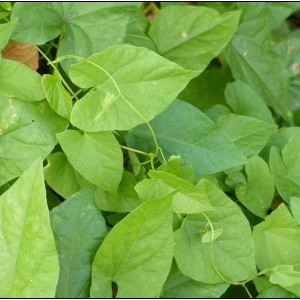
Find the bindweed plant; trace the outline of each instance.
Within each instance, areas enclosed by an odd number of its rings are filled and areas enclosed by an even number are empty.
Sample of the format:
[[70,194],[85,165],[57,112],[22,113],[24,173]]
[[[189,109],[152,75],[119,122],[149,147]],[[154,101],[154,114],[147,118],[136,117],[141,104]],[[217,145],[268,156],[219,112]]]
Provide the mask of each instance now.
[[156,298],[207,298],[232,297],[287,298],[300,297],[300,68],[300,30],[292,27],[288,17],[300,9],[298,2],[253,3],[241,2],[149,3],[127,2],[0,2],[0,49],[4,49],[9,40],[32,44],[39,53],[41,68],[35,71],[20,62],[1,57],[0,66],[0,297],[5,298]]

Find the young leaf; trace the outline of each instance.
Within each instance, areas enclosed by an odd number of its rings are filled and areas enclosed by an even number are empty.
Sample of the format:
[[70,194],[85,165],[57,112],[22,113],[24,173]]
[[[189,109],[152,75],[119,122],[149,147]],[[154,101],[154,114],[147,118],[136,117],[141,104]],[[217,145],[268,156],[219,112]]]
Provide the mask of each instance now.
[[83,188],[91,184],[78,173],[72,166],[69,162],[64,152],[56,152],[49,155],[47,159],[48,164],[44,168],[44,173],[45,179],[47,183],[53,190],[64,198],[68,198],[69,197]]
[[73,195],[58,206],[52,209],[50,215],[51,225],[56,242],[57,251],[59,256],[60,270],[56,293],[56,297],[61,298],[85,298],[89,297],[89,292],[91,281],[91,268],[93,259],[106,233],[106,223],[100,211],[94,204],[94,193],[93,189],[89,188],[80,191]]
[[[21,63],[16,61],[6,59],[2,59],[0,65],[0,95],[8,97],[15,97],[30,102],[43,100],[45,97],[41,83],[41,77],[38,73]],[[26,80],[23,79],[26,78]]]
[[267,215],[267,211],[270,207],[272,202],[275,190],[272,177],[269,169],[267,163],[263,159],[258,156],[254,156],[248,159],[245,165],[245,169],[247,176],[247,182],[239,184],[235,187],[235,191],[238,199],[247,209],[259,217],[263,218]]
[[263,101],[257,93],[248,85],[242,81],[238,80],[232,83],[228,83],[225,90],[225,95],[226,103],[232,108],[233,112],[239,115],[243,115],[259,119],[259,120],[267,122],[271,124],[275,124],[274,120],[270,111],[267,105]]
[[186,70],[175,64],[163,58],[157,54],[145,48],[123,44],[109,47],[102,52],[94,54],[82,62],[72,65],[70,69],[70,78],[77,85],[83,88],[87,88],[97,86],[97,90],[90,92],[74,105],[71,116],[71,123],[82,130],[92,132],[110,130],[126,130],[150,120],[167,108],[180,92],[195,75],[195,72]]
[[55,71],[54,75],[51,75],[47,74],[42,77],[42,84],[45,95],[48,102],[51,107],[57,114],[66,119],[69,120],[70,118],[72,107],[72,99],[70,95],[65,89],[63,86],[57,73]]
[[[195,174],[212,174],[236,166],[245,164],[246,159],[232,143],[224,132],[219,128],[202,112],[189,104],[179,100],[175,100],[166,110],[158,116],[150,123],[155,133],[159,145],[162,149],[167,160],[171,155],[179,155],[183,165],[192,165]],[[125,137],[127,143],[130,147],[147,152],[153,152],[154,150],[152,142],[153,138],[147,126],[142,125],[131,130]]]
[[256,263],[259,269],[263,270],[268,268],[272,268],[278,265],[291,265],[299,263],[300,259],[299,247],[300,239],[300,227],[292,217],[284,204],[281,204],[272,214],[266,217],[265,221],[255,226],[253,230],[253,236],[255,243],[255,251]]
[[39,158],[26,170],[8,191],[1,195],[0,200],[0,246],[1,250],[0,261],[0,298],[53,298],[55,295],[55,291],[59,270],[58,260],[54,240],[49,221],[49,214],[47,205],[42,166],[42,160]]
[[91,297],[112,297],[111,284],[112,282],[116,283],[118,287],[117,297],[124,298],[147,297],[157,297],[160,292],[169,272],[172,263],[173,251],[173,242],[171,199],[169,195],[165,198],[150,200],[142,204],[116,225],[112,229],[105,238],[97,253],[92,266],[92,276]]
[[67,130],[57,135],[57,138],[61,146],[69,161],[76,171],[86,179],[95,185],[111,193],[116,193],[117,189],[122,177],[123,169],[123,159],[122,152],[117,141],[112,132],[82,133],[75,130]]
[[226,52],[226,58],[231,68],[234,79],[239,79],[245,82],[259,94],[264,102],[270,106],[278,113],[286,119],[290,120],[292,115],[288,105],[288,90],[289,76],[283,62],[277,54],[259,44],[253,39],[238,35],[233,38],[229,47]]
[[272,273],[270,277],[270,281],[275,284],[278,284],[283,287],[287,290],[293,292],[296,296],[300,297],[300,276],[299,267],[294,267],[290,265],[279,265],[272,269]]
[[182,274],[178,269],[178,268],[173,266],[166,282],[164,286],[163,293],[161,297],[164,298],[219,298],[226,290],[230,285],[226,283],[214,284],[208,284],[196,281]]
[[233,11],[221,14],[217,11],[210,8],[204,7],[186,6],[182,7],[173,5],[163,8],[155,18],[149,30],[149,34],[153,40],[157,48],[158,53],[168,59],[188,69],[192,69],[201,72],[205,69],[211,60],[219,54],[232,37],[237,27],[240,14],[240,11]]
[[63,119],[53,112],[46,101],[38,102],[28,102],[19,100],[15,98],[0,97],[1,106],[0,113],[0,175],[0,186],[12,179],[18,176],[29,167],[29,165],[39,157],[46,158],[53,149],[57,142],[55,134],[64,130],[67,125],[67,121]]
[[269,140],[272,134],[276,128],[276,126],[260,120],[251,117],[238,115],[230,113],[226,115],[219,118],[217,124],[227,135],[241,153],[248,158],[252,156],[258,155],[261,150],[262,150]]
[[[175,232],[175,257],[179,270],[185,275],[195,280],[210,284],[214,284],[221,283],[225,281],[238,281],[247,279],[256,274],[256,270],[254,258],[254,243],[251,236],[251,230],[248,221],[238,206],[220,190],[213,184],[203,178],[200,182],[199,187],[208,198],[215,209],[214,210],[205,212],[206,217],[202,214],[195,214],[187,216],[180,229]],[[208,231],[213,241],[206,243],[206,236],[203,243],[202,238]],[[209,219],[215,232],[217,230],[218,237],[213,240],[212,228],[208,224]]]
[[291,196],[300,197],[300,179],[299,175],[300,169],[300,142],[297,136],[290,139],[281,152],[276,148],[272,146],[270,153],[270,167],[274,180],[275,185],[279,193],[286,202],[289,203]]

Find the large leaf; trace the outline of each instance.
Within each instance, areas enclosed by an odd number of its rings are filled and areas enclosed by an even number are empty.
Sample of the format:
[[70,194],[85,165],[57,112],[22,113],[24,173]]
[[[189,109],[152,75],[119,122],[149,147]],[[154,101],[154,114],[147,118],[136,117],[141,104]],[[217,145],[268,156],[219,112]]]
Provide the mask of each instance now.
[[[209,174],[228,169],[245,163],[245,158],[232,143],[224,132],[219,128],[203,113],[191,105],[178,100],[173,102],[168,109],[154,119],[150,123],[154,131],[159,145],[162,149],[165,157],[168,158],[172,155],[179,155],[183,164],[192,166],[196,174]],[[153,138],[147,126],[142,125],[130,131],[126,136],[126,140],[130,147],[147,152],[154,152]]]
[[68,123],[53,112],[46,101],[38,102],[35,103],[22,101],[15,98],[0,97],[1,104],[0,117],[0,186],[6,182],[20,175],[23,171],[27,169],[31,163],[41,156],[44,160],[50,154],[57,142],[55,134],[64,130]]
[[257,92],[265,103],[272,107],[274,110],[285,118],[289,120],[291,119],[291,113],[288,106],[288,92],[289,76],[283,62],[277,54],[257,42],[253,39],[244,37],[239,35],[236,35],[231,42],[230,46],[226,52],[226,57],[232,71],[233,76],[235,79],[239,79],[245,82]]
[[209,63],[225,46],[229,42],[237,27],[240,14],[239,11],[233,11],[222,14],[215,10],[206,7],[184,6],[167,6],[161,10],[154,20],[150,27],[149,34],[156,45],[158,53],[168,59],[177,63],[185,68],[196,70],[202,72]]
[[175,64],[163,58],[157,54],[147,49],[124,44],[120,45],[112,46],[100,53],[95,54],[91,56],[86,60],[71,66],[70,71],[70,78],[77,85],[83,88],[87,88],[97,86],[97,90],[89,92],[79,101],[74,106],[71,117],[71,122],[77,127],[83,130],[92,132],[110,130],[126,130],[150,120],[167,108],[170,103],[175,99],[178,94],[195,74],[195,72],[186,70]]
[[279,193],[285,201],[289,203],[291,196],[300,197],[300,178],[299,174],[300,170],[300,143],[299,139],[297,135],[296,135],[290,139],[281,152],[277,149],[279,148],[272,147],[270,153],[270,167],[274,180],[275,185]]
[[173,240],[172,221],[171,198],[167,196],[165,198],[150,200],[142,204],[116,225],[112,229],[105,238],[97,253],[92,266],[92,278],[91,297],[112,297],[111,285],[113,281],[118,287],[117,297],[124,298],[134,298],[138,297],[149,298],[158,296],[167,277],[171,266],[173,254]]
[[0,261],[0,298],[53,298],[55,295],[55,291],[59,270],[58,260],[53,236],[50,225],[44,182],[41,159],[37,159],[20,177],[14,185],[0,197],[0,246],[1,250]]
[[276,126],[260,120],[251,117],[233,114],[231,113],[226,115],[219,118],[217,122],[218,126],[223,130],[241,153],[247,157],[247,158],[258,154],[264,147],[268,142],[272,134],[275,130]]
[[267,164],[263,159],[258,156],[254,156],[249,159],[245,165],[245,171],[247,175],[247,179],[246,183],[241,183],[236,186],[235,190],[237,197],[242,204],[250,211],[261,218],[265,218],[267,212],[271,205],[273,198],[275,190],[272,177],[269,168]]
[[244,115],[259,119],[259,120],[267,122],[273,124],[275,123],[271,113],[267,106],[256,92],[255,90],[245,83],[237,79],[234,83],[228,83],[226,87],[225,94],[226,103],[232,108],[233,112],[240,115]]
[[30,101],[39,101],[45,98],[45,97],[41,83],[41,77],[38,73],[21,63],[16,61],[6,59],[2,59],[0,66],[0,95],[8,97],[16,97],[23,100]]
[[76,171],[86,179],[95,185],[107,191],[114,193],[117,191],[117,187],[121,180],[123,171],[123,156],[119,145],[112,132],[82,133],[76,130],[67,130],[57,135],[58,140],[69,161]]
[[[195,280],[211,284],[221,283],[225,281],[240,281],[250,278],[256,274],[254,244],[251,234],[251,229],[248,221],[238,206],[220,190],[213,184],[203,178],[198,186],[208,197],[215,210],[205,212],[205,214],[198,214],[188,215],[179,230],[175,231],[175,257],[179,270],[185,275]],[[207,222],[210,220],[213,230]]]
[[163,291],[162,298],[219,298],[226,290],[229,286],[229,283],[211,284],[206,284],[192,279],[184,275],[179,271],[177,267],[172,266],[172,268],[164,287]]
[[56,292],[56,297],[61,298],[85,298],[89,297],[89,292],[91,281],[91,268],[93,259],[106,233],[106,223],[100,211],[94,204],[94,194],[93,189],[83,189],[66,200],[61,204],[53,209],[50,214],[51,220],[51,225],[56,242],[57,251],[59,256],[60,268],[60,272]]
[[281,204],[272,214],[266,217],[265,221],[255,226],[253,230],[253,236],[255,243],[255,251],[256,263],[259,269],[262,270],[280,265],[288,265],[299,264],[300,260],[299,244],[300,242],[300,227],[292,217],[285,205]]

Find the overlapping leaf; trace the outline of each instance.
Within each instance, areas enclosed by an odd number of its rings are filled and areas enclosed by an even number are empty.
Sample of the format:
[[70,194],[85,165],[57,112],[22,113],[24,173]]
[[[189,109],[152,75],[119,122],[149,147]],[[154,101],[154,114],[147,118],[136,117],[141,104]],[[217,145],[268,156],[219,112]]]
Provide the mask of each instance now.
[[[224,132],[219,128],[202,112],[189,104],[177,100],[171,104],[169,108],[154,119],[150,123],[154,130],[159,146],[162,148],[164,155],[167,159],[172,155],[180,155],[183,165],[192,165],[195,174],[209,174],[224,170],[236,166],[244,164],[245,158],[232,143]],[[126,140],[129,146],[149,153],[154,151],[151,133],[146,125],[142,125],[131,130],[127,135]]]
[[61,146],[69,161],[76,171],[86,179],[95,185],[103,189],[112,193],[116,193],[117,189],[122,177],[123,171],[123,159],[122,152],[117,141],[112,132],[82,133],[75,130],[67,130],[57,135],[57,138]]
[[270,106],[278,113],[288,120],[291,120],[291,113],[288,104],[288,92],[289,76],[283,62],[277,54],[257,42],[253,39],[238,35],[236,35],[232,40],[230,46],[226,52],[226,58],[231,68],[234,79],[239,79],[245,82],[259,94],[264,102]]
[[[208,197],[215,209],[204,214],[196,214],[187,216],[182,226],[175,233],[175,257],[179,270],[185,275],[195,280],[211,284],[221,283],[225,281],[238,281],[250,278],[256,274],[254,243],[251,234],[251,230],[248,221],[238,206],[220,190],[213,184],[203,178],[198,186]],[[210,227],[208,220],[212,223]]]
[[93,259],[106,233],[106,223],[100,211],[95,205],[94,200],[94,191],[90,188],[86,188],[78,192],[58,206],[51,211],[51,225],[55,238],[57,251],[59,256],[60,270],[56,293],[56,297],[61,298],[85,298],[89,297],[89,292],[91,281],[91,268]]
[[271,205],[273,198],[275,190],[272,177],[269,168],[267,164],[263,159],[258,156],[254,156],[249,159],[245,165],[245,171],[247,175],[247,182],[239,184],[235,187],[235,191],[238,198],[241,202],[248,210],[262,218],[266,217],[267,211]]
[[44,169],[44,173],[45,179],[47,183],[53,190],[64,198],[68,198],[69,197],[83,188],[91,184],[78,173],[72,166],[68,160],[64,152],[57,152],[50,154],[47,158],[48,163]]
[[206,284],[192,279],[184,275],[179,271],[177,267],[172,266],[169,276],[164,286],[163,295],[162,293],[162,298],[217,298],[221,296],[226,290],[229,286],[229,283],[211,284]]
[[[2,59],[0,66],[0,95],[8,97],[16,97],[20,99],[25,100],[30,102],[43,100],[45,97],[42,86],[41,81],[41,77],[39,74],[23,64],[16,61],[6,59]],[[23,79],[26,78],[26,80]]]
[[299,175],[300,169],[300,141],[296,135],[291,138],[280,153],[279,149],[275,147],[271,148],[270,155],[270,167],[274,180],[275,185],[279,193],[285,201],[289,203],[291,196],[300,197],[300,189],[299,191],[300,181]]
[[97,86],[97,90],[89,92],[78,102],[74,106],[71,116],[71,122],[77,127],[83,130],[91,132],[110,130],[126,130],[150,120],[167,108],[170,103],[175,99],[178,94],[195,74],[195,72],[186,70],[151,51],[145,48],[137,47],[123,44],[119,46],[112,46],[100,53],[95,54],[80,63],[72,65],[70,69],[70,78],[77,85],[83,88],[87,88]]
[[0,246],[1,250],[0,261],[0,298],[54,298],[56,286],[59,270],[58,259],[55,247],[54,237],[51,230],[45,190],[41,159],[37,159],[20,177],[14,185],[0,197]]
[[171,200],[168,196],[164,198],[151,200],[142,204],[116,225],[113,228],[106,237],[97,253],[92,266],[92,278],[91,297],[112,297],[111,285],[113,281],[118,287],[117,297],[125,298],[146,297],[158,297],[160,292],[169,272],[171,266],[173,254],[173,242],[172,219]]
[[251,117],[233,114],[230,113],[226,115],[219,118],[217,122],[218,126],[223,130],[241,153],[248,158],[249,157],[256,155],[261,151],[268,142],[272,134],[276,128],[276,126],[260,120]]
[[255,243],[255,251],[256,263],[259,269],[262,270],[280,265],[290,265],[299,264],[300,260],[299,246],[300,240],[300,227],[292,217],[285,205],[281,204],[272,214],[266,217],[265,221],[255,226],[253,230],[253,236]]
[[195,70],[202,72],[213,58],[219,54],[219,53],[231,39],[237,27],[240,13],[237,11],[233,11],[221,14],[217,11],[207,7],[177,6],[172,6],[164,7],[155,18],[150,28],[149,33],[156,45],[158,53],[168,59],[177,63],[185,68]]
[[67,122],[53,112],[46,101],[38,102],[29,102],[23,101],[13,98],[0,97],[1,104],[0,117],[0,186],[6,182],[18,176],[29,167],[29,165],[39,157],[46,158],[53,149],[57,142],[55,134],[64,130],[67,126]]

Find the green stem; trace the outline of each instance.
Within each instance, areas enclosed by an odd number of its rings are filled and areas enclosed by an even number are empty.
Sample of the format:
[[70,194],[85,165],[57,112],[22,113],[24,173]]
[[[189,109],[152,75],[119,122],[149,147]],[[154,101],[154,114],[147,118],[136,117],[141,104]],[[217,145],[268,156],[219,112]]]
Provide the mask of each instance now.
[[73,91],[69,86],[61,75],[54,63],[49,60],[49,59],[44,53],[38,46],[34,45],[35,47],[41,55],[45,58],[49,65],[51,65],[56,72],[57,70],[58,76],[59,74],[60,79],[68,90],[72,96],[72,98],[73,98],[77,101],[79,100],[76,95]]

